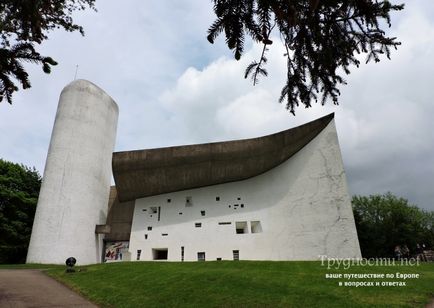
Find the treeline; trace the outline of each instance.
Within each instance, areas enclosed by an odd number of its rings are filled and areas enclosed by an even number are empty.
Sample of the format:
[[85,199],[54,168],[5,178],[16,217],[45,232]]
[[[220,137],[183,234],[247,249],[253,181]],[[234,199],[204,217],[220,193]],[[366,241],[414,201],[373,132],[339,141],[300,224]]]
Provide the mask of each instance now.
[[431,249],[434,247],[434,212],[421,209],[416,206],[409,204],[408,200],[394,196],[391,192],[383,195],[359,196],[353,196],[352,201],[353,209],[359,241],[363,257],[367,258],[378,257],[394,257],[394,247],[398,245],[402,247],[405,245],[410,249],[410,255],[415,254],[417,250],[416,246],[424,244]]
[[35,168],[31,168],[0,159],[0,263],[24,263],[30,238],[34,215],[41,183],[41,177]]

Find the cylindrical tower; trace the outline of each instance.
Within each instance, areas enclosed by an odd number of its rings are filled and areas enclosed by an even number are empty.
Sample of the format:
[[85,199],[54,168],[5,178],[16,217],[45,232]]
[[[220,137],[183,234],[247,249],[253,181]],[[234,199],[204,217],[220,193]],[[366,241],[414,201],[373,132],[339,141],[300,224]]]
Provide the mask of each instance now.
[[118,108],[114,100],[101,89],[89,81],[81,80],[76,80],[65,87],[61,93],[47,157],[43,179],[36,211],[27,258],[27,263],[41,263],[64,264],[66,258],[75,257],[79,265],[97,263],[101,261],[102,245],[101,236],[95,233],[96,224],[105,224],[106,219],[111,177],[111,161],[115,142],[118,114]]

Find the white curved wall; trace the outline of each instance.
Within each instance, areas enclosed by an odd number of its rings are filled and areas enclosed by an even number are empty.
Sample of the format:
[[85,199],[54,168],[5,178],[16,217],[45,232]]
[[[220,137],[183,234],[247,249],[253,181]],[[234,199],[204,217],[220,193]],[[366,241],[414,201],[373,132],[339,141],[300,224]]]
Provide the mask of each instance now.
[[97,263],[101,261],[102,237],[95,234],[95,225],[100,224],[105,224],[106,219],[111,177],[111,160],[115,142],[118,114],[118,108],[113,99],[97,86],[85,80],[77,80],[66,86],[61,93],[55,121],[53,129],[41,188],[27,258],[27,263],[43,263],[64,264],[66,258],[72,256],[76,258],[79,265]]
[[[247,180],[149,197],[136,200],[130,242],[131,260],[136,260],[138,250],[141,250],[140,260],[153,260],[152,249],[168,248],[168,261],[181,261],[181,247],[184,247],[184,261],[197,261],[197,252],[205,252],[206,260],[233,260],[233,250],[239,250],[239,259],[244,260],[318,260],[320,255],[338,258],[360,258],[361,255],[334,121],[332,121],[319,135],[292,157],[277,167],[265,173]],[[236,234],[235,222],[247,222],[248,234]],[[251,221],[260,221],[262,229],[261,233],[251,233]],[[160,220],[157,213],[150,213],[151,207],[160,208]],[[185,206],[186,197],[192,197],[192,206]],[[202,223],[200,228],[195,227],[195,223]],[[232,223],[222,225],[218,222]],[[200,212],[205,210],[205,217]]]

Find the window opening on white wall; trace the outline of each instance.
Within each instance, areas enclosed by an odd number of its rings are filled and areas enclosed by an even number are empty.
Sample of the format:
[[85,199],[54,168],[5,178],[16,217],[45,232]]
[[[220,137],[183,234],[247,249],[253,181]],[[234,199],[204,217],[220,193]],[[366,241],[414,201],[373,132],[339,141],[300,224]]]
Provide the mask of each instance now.
[[222,225],[229,225],[232,223],[230,222],[220,222],[217,224]]
[[233,250],[233,260],[239,260],[239,250]]
[[202,210],[201,212],[201,216],[205,216],[205,212],[206,214],[205,210]]
[[153,260],[167,260],[168,258],[168,248],[153,248],[152,250]]
[[168,236],[168,233],[162,233],[162,236]]
[[167,203],[170,203],[171,201],[170,197],[168,200],[167,198]]
[[216,201],[220,201],[220,197],[218,195],[216,198]]
[[136,260],[140,260],[141,252],[141,250],[137,250],[137,253]]
[[236,222],[236,234],[243,234],[248,233],[248,226],[246,221],[241,221],[243,222]]
[[195,227],[198,228],[202,227],[202,223],[195,223]]
[[161,211],[161,207],[158,207],[158,221],[160,221]]
[[146,241],[147,238],[148,240],[148,234],[146,234],[144,236]]
[[184,246],[181,246],[181,261],[184,261]]
[[251,233],[260,233],[262,232],[262,228],[261,223],[260,221],[252,221],[250,222],[251,228]]
[[152,226],[148,226],[147,229],[149,231],[153,230],[152,229]]
[[197,253],[198,259],[198,261],[205,261],[205,252],[199,252]]

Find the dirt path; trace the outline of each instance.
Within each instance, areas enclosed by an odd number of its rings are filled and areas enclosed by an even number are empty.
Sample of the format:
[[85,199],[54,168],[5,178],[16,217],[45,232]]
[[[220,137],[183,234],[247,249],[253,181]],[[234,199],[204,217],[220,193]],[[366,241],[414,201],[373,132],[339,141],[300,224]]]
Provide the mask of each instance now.
[[5,308],[38,307],[97,307],[60,283],[49,277],[37,270],[0,270],[0,307]]

